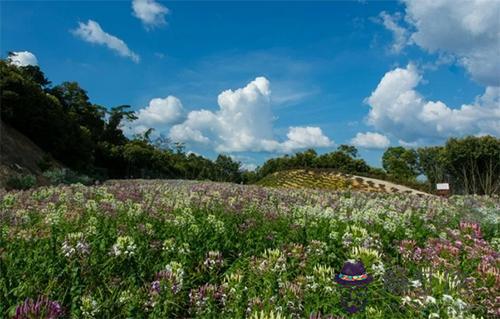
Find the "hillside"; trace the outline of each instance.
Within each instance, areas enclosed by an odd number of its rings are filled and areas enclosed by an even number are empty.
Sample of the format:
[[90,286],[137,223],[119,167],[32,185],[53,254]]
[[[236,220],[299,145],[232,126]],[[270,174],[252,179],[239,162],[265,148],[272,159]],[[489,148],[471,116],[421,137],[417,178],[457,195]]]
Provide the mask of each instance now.
[[394,193],[408,193],[422,195],[427,195],[426,193],[383,180],[359,176],[340,173],[329,170],[318,170],[296,169],[276,172],[260,180],[257,184],[262,186],[290,188],[306,188],[332,190],[344,190],[348,189],[371,192]]
[[0,121],[0,187],[4,187],[9,177],[23,174],[30,174],[36,176],[39,183],[44,183],[46,179],[42,176],[42,172],[40,165],[46,158],[46,153],[28,138],[12,127]]

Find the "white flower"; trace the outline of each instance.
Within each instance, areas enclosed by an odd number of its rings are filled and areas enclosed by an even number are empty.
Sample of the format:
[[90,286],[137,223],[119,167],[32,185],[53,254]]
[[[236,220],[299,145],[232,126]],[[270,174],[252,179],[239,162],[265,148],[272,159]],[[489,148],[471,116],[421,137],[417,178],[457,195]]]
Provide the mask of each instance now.
[[402,298],[402,304],[405,305],[411,303],[412,300],[411,297],[407,296],[403,297]]
[[425,303],[431,303],[435,304],[436,303],[436,299],[434,297],[430,296],[426,296],[425,301]]
[[444,302],[448,302],[450,303],[454,301],[454,299],[451,295],[443,294],[442,298]]
[[383,263],[381,262],[379,262],[372,265],[372,268],[374,275],[379,276],[383,275],[385,272],[385,268]]
[[411,286],[415,288],[418,288],[422,286],[422,282],[421,284],[420,280],[412,280],[414,281],[410,281]]
[[128,236],[119,236],[116,243],[112,246],[112,250],[111,254],[117,256],[123,255],[128,256],[132,256],[135,254],[136,246],[132,238]]
[[437,313],[430,313],[428,317],[428,319],[436,318],[440,318],[439,314]]
[[413,301],[414,303],[420,305],[418,306],[423,306],[424,305],[421,300],[417,299],[413,299]]
[[120,293],[119,299],[119,303],[124,304],[128,302],[133,296],[131,292],[129,290],[125,290]]
[[461,300],[462,299],[457,298],[454,303],[455,307],[459,309],[459,310],[463,310],[467,305],[466,303]]

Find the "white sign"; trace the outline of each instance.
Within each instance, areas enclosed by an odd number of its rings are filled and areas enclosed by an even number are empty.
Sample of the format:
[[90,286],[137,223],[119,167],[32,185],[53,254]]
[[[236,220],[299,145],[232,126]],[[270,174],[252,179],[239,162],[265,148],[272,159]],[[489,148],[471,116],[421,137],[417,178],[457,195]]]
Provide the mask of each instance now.
[[436,189],[439,190],[449,190],[449,184],[447,183],[439,183],[437,184],[436,185]]

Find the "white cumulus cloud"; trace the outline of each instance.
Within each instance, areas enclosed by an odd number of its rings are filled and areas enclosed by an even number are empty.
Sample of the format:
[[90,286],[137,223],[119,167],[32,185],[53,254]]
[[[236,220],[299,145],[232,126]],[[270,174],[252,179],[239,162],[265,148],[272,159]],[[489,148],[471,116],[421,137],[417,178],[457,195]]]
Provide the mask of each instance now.
[[166,24],[165,16],[169,13],[169,9],[161,4],[153,0],[132,0],[133,15],[140,19],[146,28],[151,28],[160,26]]
[[126,43],[122,40],[115,36],[105,32],[98,23],[92,20],[88,20],[88,22],[86,23],[79,22],[78,28],[72,31],[72,33],[87,42],[106,46],[108,48],[116,52],[121,56],[129,58],[137,64],[140,60],[139,55],[130,50]]
[[499,60],[500,48],[500,1],[492,0],[422,0],[416,1],[404,0],[406,7],[405,19],[414,30],[411,36],[411,41],[429,52],[454,56],[457,61],[469,72],[473,79],[487,86],[500,86],[500,64]]
[[276,151],[285,152],[292,152],[296,150],[309,148],[310,147],[327,147],[333,145],[333,142],[326,136],[322,132],[321,128],[317,127],[311,127],[290,127],[287,136],[287,140],[281,143],[276,146]]
[[406,68],[397,68],[386,73],[376,88],[366,100],[370,108],[367,122],[378,130],[391,135],[407,143],[423,140],[433,141],[440,140],[453,136],[462,136],[468,134],[480,135],[485,134],[500,135],[500,87],[487,87],[483,95],[477,97],[472,104],[464,104],[457,108],[451,108],[441,101],[428,101],[415,89],[422,80],[422,76],[413,64],[409,64]]
[[390,144],[390,140],[385,135],[378,133],[373,132],[369,132],[363,133],[359,132],[350,142],[355,146],[368,149],[383,149],[387,148]]
[[36,66],[38,65],[38,61],[35,55],[32,53],[28,51],[21,51],[17,52],[11,52],[11,55],[8,57],[8,61],[12,64],[13,64],[17,66],[27,66],[29,65]]
[[173,126],[170,130],[170,137],[175,141],[199,143],[213,148],[218,152],[266,151],[271,152],[291,152],[295,150],[311,147],[327,147],[334,143],[317,127],[290,127],[285,141],[279,142],[274,139],[273,132],[273,115],[271,111],[271,93],[269,81],[264,77],[258,77],[244,87],[236,90],[226,90],[219,94],[218,99],[219,109],[214,112],[206,110],[191,111],[184,122]]
[[135,133],[142,133],[151,128],[158,130],[160,130],[167,125],[170,125],[179,122],[183,115],[183,106],[180,100],[173,96],[168,96],[165,98],[155,98],[150,101],[148,106],[141,109],[135,115],[139,118],[132,122],[132,131]]

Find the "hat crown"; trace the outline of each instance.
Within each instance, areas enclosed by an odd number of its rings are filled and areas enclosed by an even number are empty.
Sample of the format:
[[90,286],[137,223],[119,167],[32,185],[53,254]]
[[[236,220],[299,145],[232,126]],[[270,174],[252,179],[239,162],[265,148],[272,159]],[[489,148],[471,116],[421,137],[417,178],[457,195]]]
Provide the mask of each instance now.
[[362,262],[358,261],[353,263],[351,262],[346,262],[343,267],[341,271],[341,273],[345,275],[356,276],[365,274],[366,272],[365,268]]

